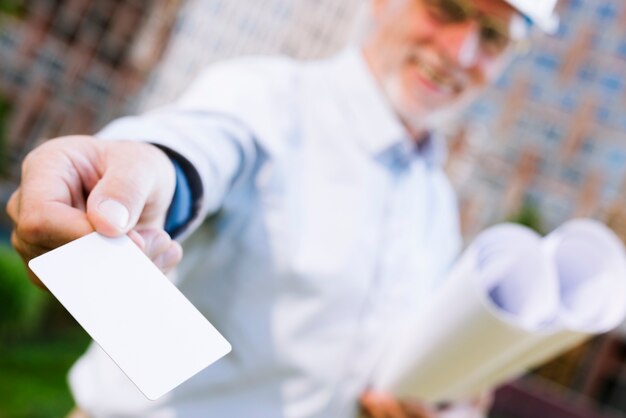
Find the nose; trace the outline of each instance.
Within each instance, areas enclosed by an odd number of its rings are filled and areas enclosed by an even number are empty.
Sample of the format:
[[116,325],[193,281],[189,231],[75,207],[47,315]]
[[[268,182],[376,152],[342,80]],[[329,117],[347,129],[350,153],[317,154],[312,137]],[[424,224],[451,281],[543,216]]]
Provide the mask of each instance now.
[[468,68],[476,64],[479,55],[480,47],[480,41],[479,26],[475,21],[471,20],[466,22],[447,26],[441,28],[440,46],[451,62],[456,64],[463,68]]

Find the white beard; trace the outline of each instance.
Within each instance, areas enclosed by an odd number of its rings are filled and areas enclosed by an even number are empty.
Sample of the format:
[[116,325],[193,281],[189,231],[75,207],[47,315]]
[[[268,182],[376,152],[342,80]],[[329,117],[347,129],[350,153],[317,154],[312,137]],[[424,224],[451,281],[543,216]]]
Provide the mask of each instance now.
[[382,86],[385,94],[395,112],[411,132],[427,132],[431,131],[444,132],[450,129],[451,126],[455,126],[465,110],[478,96],[477,92],[467,92],[460,98],[453,103],[436,110],[419,109],[415,110],[410,109],[410,104],[405,103],[404,95],[400,81],[397,76],[388,76],[382,82]]

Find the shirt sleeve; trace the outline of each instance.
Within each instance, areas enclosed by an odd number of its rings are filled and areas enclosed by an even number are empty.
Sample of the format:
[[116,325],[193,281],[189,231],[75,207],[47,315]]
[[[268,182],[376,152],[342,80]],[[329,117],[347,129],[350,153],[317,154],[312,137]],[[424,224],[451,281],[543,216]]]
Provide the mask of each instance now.
[[164,230],[173,238],[178,237],[186,228],[191,223],[199,209],[199,203],[201,202],[203,194],[202,186],[197,172],[190,163],[179,154],[172,150],[163,146],[159,146],[168,156],[174,167],[176,177],[175,192],[166,215]]
[[148,142],[177,153],[181,161],[188,162],[191,169],[182,166],[189,181],[189,173],[198,173],[202,194],[194,204],[198,207],[191,221],[181,233],[181,238],[193,231],[205,217],[220,208],[229,190],[237,183],[249,179],[262,156],[266,158],[284,158],[292,147],[291,141],[297,141],[297,135],[291,135],[295,118],[293,100],[298,78],[292,60],[251,58],[212,65],[200,74],[174,103],[144,114],[116,119],[95,136],[108,140],[128,140]]
[[206,216],[218,210],[222,204],[227,193],[235,182],[244,177],[254,164],[256,157],[256,151],[252,135],[245,126],[225,115],[208,112],[180,109],[175,105],[139,116],[126,117],[116,120],[97,133],[96,137],[107,140],[128,140],[152,143],[164,150],[179,166],[185,176],[185,180],[195,193],[192,193],[192,217],[178,225],[176,231],[177,238],[182,239],[192,232]]

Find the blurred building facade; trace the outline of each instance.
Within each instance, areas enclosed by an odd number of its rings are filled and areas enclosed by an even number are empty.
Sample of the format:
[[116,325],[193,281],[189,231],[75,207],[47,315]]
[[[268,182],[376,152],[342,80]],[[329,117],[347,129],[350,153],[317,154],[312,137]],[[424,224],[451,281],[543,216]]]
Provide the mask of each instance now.
[[[8,170],[2,166],[5,180],[0,179],[0,204],[7,201],[19,172],[19,163],[28,151],[45,139],[67,134],[90,134],[121,114],[148,109],[174,99],[202,67],[214,61],[244,54],[286,54],[302,58],[311,58],[327,55],[341,48],[351,37],[354,22],[358,21],[361,0],[331,1],[283,0],[25,0],[24,14],[18,18],[3,17],[0,31],[0,100],[8,101],[11,107],[4,134],[0,133],[0,146],[4,141],[8,156]],[[160,66],[156,65],[166,51]]]
[[608,222],[626,239],[624,216],[626,177],[626,3],[622,0],[560,0],[561,26],[556,36],[543,38],[502,78],[472,110],[451,151],[450,171],[461,193],[466,236],[472,236],[487,225],[509,218],[531,206],[541,218],[542,228],[547,232],[570,217],[586,216],[598,218]]
[[121,112],[124,106],[142,84],[143,79],[156,62],[165,45],[178,8],[179,0],[29,0],[24,2],[23,15],[16,18],[5,17],[0,25],[0,96],[10,103],[11,109],[5,135],[9,151],[9,162],[13,175],[24,154],[43,139],[70,133],[89,133]]
[[182,7],[176,24],[173,29],[170,42],[161,62],[152,75],[135,104],[135,108],[140,111],[156,107],[174,99],[205,66],[213,62],[243,55],[283,54],[301,59],[311,59],[323,57],[333,54],[355,39],[362,25],[367,1],[361,0],[236,0],[187,0]]

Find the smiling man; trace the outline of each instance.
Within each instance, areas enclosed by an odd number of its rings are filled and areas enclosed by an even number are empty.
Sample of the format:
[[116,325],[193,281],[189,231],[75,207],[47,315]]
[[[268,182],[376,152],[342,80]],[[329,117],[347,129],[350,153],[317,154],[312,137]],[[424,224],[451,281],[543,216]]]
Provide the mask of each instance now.
[[[488,0],[457,0],[385,1],[373,2],[373,14],[375,28],[363,45],[364,55],[373,74],[381,86],[396,113],[415,136],[439,127],[446,116],[462,108],[483,88],[498,77],[519,45],[526,42],[530,25],[528,17],[519,13],[514,1],[509,2]],[[533,1],[539,4],[555,2]],[[537,8],[546,6],[530,6]]]
[[[177,102],[148,114],[116,120],[94,137],[78,136],[53,139],[32,152],[24,161],[22,182],[7,206],[15,225],[13,244],[26,260],[94,230],[112,236],[128,233],[165,272],[180,262],[181,249],[163,230],[180,239],[190,235],[188,257],[181,267],[179,287],[233,345],[233,352],[157,402],[148,402],[95,344],[70,371],[70,383],[81,414],[96,417],[123,416],[162,417],[349,417],[357,415],[361,397],[365,413],[376,417],[439,416],[427,406],[401,403],[384,394],[367,393],[369,377],[389,338],[389,324],[415,314],[429,299],[460,247],[454,195],[441,168],[443,144],[436,131],[501,73],[534,24],[548,31],[554,29],[553,0],[372,0],[370,30],[359,47],[327,60],[303,63],[283,58],[244,58],[209,68]],[[478,403],[464,406],[471,414],[482,409]]]

